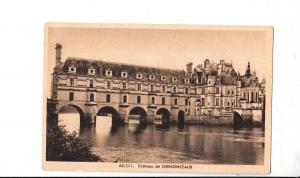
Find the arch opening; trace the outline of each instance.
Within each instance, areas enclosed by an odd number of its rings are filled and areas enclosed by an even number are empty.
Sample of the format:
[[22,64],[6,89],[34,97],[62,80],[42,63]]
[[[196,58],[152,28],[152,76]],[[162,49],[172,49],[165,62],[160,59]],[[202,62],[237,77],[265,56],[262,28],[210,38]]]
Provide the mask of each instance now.
[[233,118],[233,122],[235,126],[242,126],[244,123],[243,119],[239,113],[235,111],[234,110]]
[[170,112],[165,108],[161,108],[157,111],[156,115],[161,115],[162,121],[162,126],[165,127],[169,127],[170,123]]
[[112,122],[111,120],[111,122],[113,127],[118,126],[120,123],[120,118],[119,114],[114,108],[109,106],[104,106],[106,107],[102,107],[97,113],[97,116],[106,116],[111,117]]
[[184,111],[180,110],[178,113],[178,126],[177,124],[178,128],[183,129],[184,127],[184,123],[185,115]]
[[58,125],[61,126],[65,126],[66,130],[71,131],[76,131],[81,128],[85,126],[85,117],[84,113],[81,108],[75,105],[68,104],[61,107],[58,111]]
[[130,110],[128,118],[130,120],[128,121],[133,120],[138,120],[140,124],[146,124],[147,122],[147,114],[145,110],[141,107],[139,107],[137,106]]

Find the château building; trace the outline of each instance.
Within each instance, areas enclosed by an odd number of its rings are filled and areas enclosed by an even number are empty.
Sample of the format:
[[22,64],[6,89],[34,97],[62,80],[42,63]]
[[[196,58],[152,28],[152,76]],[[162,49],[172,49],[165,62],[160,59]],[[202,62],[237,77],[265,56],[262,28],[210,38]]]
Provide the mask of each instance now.
[[181,124],[186,123],[197,123],[213,121],[219,123],[233,123],[237,118],[253,122],[262,123],[264,111],[265,89],[266,80],[264,78],[260,83],[255,71],[251,70],[250,63],[248,62],[244,75],[235,70],[232,63],[221,60],[217,63],[213,63],[209,59],[205,59],[204,63],[193,67],[193,63],[189,62],[186,65],[186,70],[179,70],[146,66],[110,62],[103,60],[92,60],[73,57],[68,57],[65,62],[61,62],[61,53],[62,45],[56,44],[56,63],[52,77],[52,96],[51,100],[56,103],[56,112],[59,112],[60,108],[66,105],[74,107],[80,114],[82,124],[87,123],[94,123],[94,119],[96,115],[103,115],[112,114],[113,120],[127,123],[129,119],[137,118],[150,123],[161,120],[166,123],[172,122]]

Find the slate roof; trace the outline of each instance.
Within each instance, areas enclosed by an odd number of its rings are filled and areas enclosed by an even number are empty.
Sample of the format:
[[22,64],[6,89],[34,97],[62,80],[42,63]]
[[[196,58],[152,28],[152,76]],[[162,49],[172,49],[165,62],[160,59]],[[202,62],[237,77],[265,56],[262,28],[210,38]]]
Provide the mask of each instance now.
[[252,75],[249,76],[251,77],[247,77],[246,75],[240,77],[241,82],[241,86],[244,87],[259,87],[259,85],[258,78],[256,76]]
[[[96,74],[98,76],[105,76],[105,70],[110,69],[113,73],[113,77],[120,78],[121,72],[125,71],[129,74],[127,79],[134,80],[136,79],[136,74],[140,73],[143,74],[142,81],[149,81],[149,75],[153,74],[156,78],[152,82],[161,82],[161,76],[166,76],[166,83],[172,83],[172,77],[177,77],[177,83],[184,83],[184,79],[186,78],[186,71],[182,70],[171,69],[146,66],[121,63],[111,62],[106,61],[102,60],[94,60],[72,57],[68,57],[64,63],[55,69],[56,72],[61,73],[67,74],[70,66],[76,67],[76,73],[80,75],[88,75],[88,69],[91,67],[95,68]],[[218,76],[218,65],[213,63],[210,66],[209,70],[207,71],[203,68],[194,68],[193,78],[197,78],[201,79],[202,76],[208,77],[209,76],[214,76],[219,79],[222,85],[234,85],[239,79],[241,82],[241,87],[256,87],[260,85],[258,79],[255,75],[250,75],[248,78],[246,75],[240,76],[233,68],[230,72],[223,71]],[[232,63],[226,63],[227,67],[232,67]],[[192,80],[191,83],[195,83]],[[202,84],[207,84],[206,82]],[[265,82],[265,80],[261,82]]]
[[119,77],[121,76],[121,72],[126,71],[128,74],[128,78],[131,79],[136,79],[136,74],[139,73],[143,74],[143,78],[144,80],[148,80],[150,74],[156,75],[155,76],[155,80],[153,81],[161,81],[161,76],[166,76],[166,78],[167,82],[171,82],[172,78],[173,77],[177,77],[178,82],[184,82],[185,76],[185,72],[184,70],[180,70],[164,68],[153,67],[137,65],[121,63],[110,62],[102,60],[92,60],[73,57],[68,57],[61,68],[60,72],[63,73],[67,73],[70,66],[72,66],[76,67],[76,73],[80,75],[87,75],[88,71],[88,68],[92,66],[96,69],[96,75],[101,76],[105,76],[105,72],[108,68],[109,69],[113,72],[113,77]]

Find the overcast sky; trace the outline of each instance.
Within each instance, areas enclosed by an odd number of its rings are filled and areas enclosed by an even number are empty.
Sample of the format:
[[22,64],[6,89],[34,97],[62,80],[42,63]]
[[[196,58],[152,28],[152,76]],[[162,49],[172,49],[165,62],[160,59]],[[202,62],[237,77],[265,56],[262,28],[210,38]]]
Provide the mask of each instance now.
[[222,58],[227,62],[232,62],[235,69],[244,74],[248,60],[251,64],[251,69],[256,71],[260,81],[264,75],[268,73],[267,69],[270,69],[270,61],[266,60],[266,47],[267,32],[260,30],[211,30],[199,29],[195,30],[189,29],[134,29],[118,28],[114,29],[110,28],[64,28],[50,27],[48,33],[48,48],[49,68],[52,73],[55,59],[55,43],[62,43],[62,62],[69,56],[86,58],[91,59],[99,59],[117,62],[177,69],[185,69],[185,65],[190,61],[194,63],[194,67],[198,64],[202,63],[207,58],[215,62],[219,62]]

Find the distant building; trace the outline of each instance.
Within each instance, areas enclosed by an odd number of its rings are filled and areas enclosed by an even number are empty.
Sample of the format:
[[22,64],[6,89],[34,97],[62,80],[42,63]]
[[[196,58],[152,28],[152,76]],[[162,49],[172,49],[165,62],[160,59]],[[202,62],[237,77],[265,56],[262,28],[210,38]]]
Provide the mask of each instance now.
[[188,122],[195,123],[210,119],[215,120],[220,120],[220,122],[230,123],[234,121],[234,115],[237,114],[243,119],[261,123],[263,118],[265,87],[266,82],[264,78],[261,83],[253,70],[251,72],[250,63],[248,63],[245,74],[241,75],[234,69],[232,63],[228,63],[221,59],[219,63],[211,63],[209,59],[204,60],[204,65],[200,64],[193,68],[193,63],[189,62],[186,66],[186,70],[178,70],[163,68],[109,62],[101,60],[91,60],[72,57],[68,57],[64,63],[61,62],[61,45],[57,43],[56,50],[56,65],[54,69],[52,87],[52,100],[57,103],[57,112],[62,107],[66,105],[72,106],[78,110],[81,117],[82,123],[94,123],[93,118],[97,115],[101,115],[112,114],[113,119],[121,121],[125,123],[131,118],[139,118],[148,122],[152,122],[161,119],[165,122],[176,122],[181,123]]

